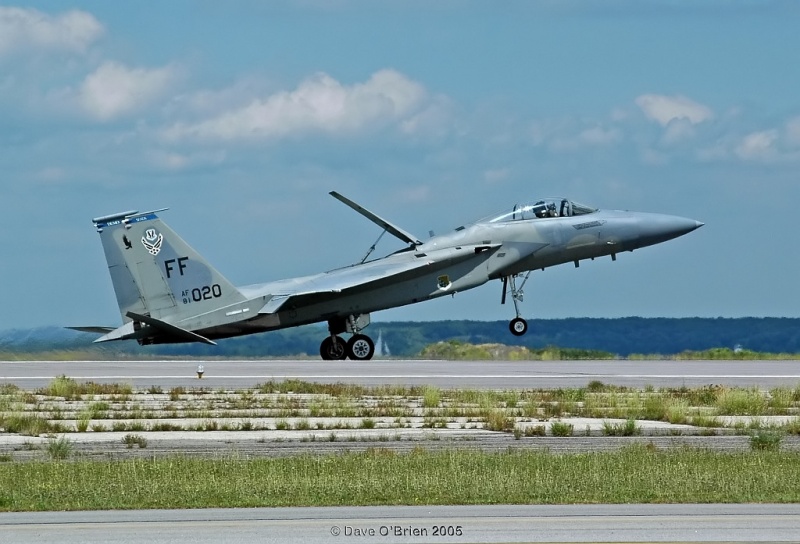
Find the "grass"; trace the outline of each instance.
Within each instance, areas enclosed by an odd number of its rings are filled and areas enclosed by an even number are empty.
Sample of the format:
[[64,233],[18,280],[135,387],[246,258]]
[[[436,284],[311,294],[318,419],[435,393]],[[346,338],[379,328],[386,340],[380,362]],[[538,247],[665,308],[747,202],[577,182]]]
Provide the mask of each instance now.
[[57,438],[52,438],[48,440],[47,449],[48,455],[54,460],[63,460],[69,457],[72,452],[74,447],[71,441],[64,436]]
[[361,421],[361,428],[366,429],[374,429],[376,425],[376,421],[370,418],[366,418]]
[[[448,423],[468,425],[480,422],[487,429],[513,433],[516,420],[531,422],[578,417],[630,420],[650,420],[691,425],[698,429],[680,431],[688,434],[701,433],[705,427],[732,427],[745,435],[755,428],[740,417],[795,416],[800,412],[800,385],[763,390],[712,385],[696,388],[631,388],[591,381],[584,388],[538,389],[502,391],[468,389],[458,390],[426,386],[361,386],[341,383],[325,384],[292,380],[267,382],[252,389],[234,391],[176,387],[159,391],[156,387],[135,391],[127,384],[80,383],[65,376],[60,376],[34,393],[6,384],[0,384],[0,431],[29,435],[60,434],[65,432],[175,430],[185,427],[196,431],[290,429],[300,430],[340,428],[339,421],[345,418],[361,418],[363,423],[351,423],[350,427],[446,427]],[[786,434],[800,434],[800,419],[784,425]],[[188,425],[169,422],[184,418],[199,420]],[[567,432],[556,424],[556,432]]]
[[126,445],[127,448],[130,449],[135,445],[142,449],[147,447],[147,442],[146,438],[141,435],[135,434],[126,434],[122,439],[122,443]]
[[172,402],[179,400],[181,396],[186,394],[185,388],[181,386],[177,386],[170,389],[169,394],[169,398]]
[[78,418],[76,421],[76,428],[77,432],[85,432],[88,430],[92,417],[92,412],[84,411],[78,414]]
[[536,425],[534,426],[526,426],[522,431],[519,427],[515,427],[514,433],[516,438],[518,430],[522,436],[528,437],[541,436],[546,436],[546,429],[544,425]]
[[89,381],[80,383],[71,378],[62,375],[55,378],[45,387],[37,391],[38,394],[54,397],[60,397],[68,400],[75,399],[79,399],[84,395],[130,395],[132,392],[132,386],[128,384],[120,384],[116,383],[108,384],[101,384]]
[[724,389],[718,394],[716,406],[718,415],[750,415],[754,416],[766,414],[768,406],[768,399],[762,392],[757,389]]
[[513,418],[507,416],[506,411],[499,409],[490,409],[485,416],[485,423],[484,428],[493,431],[501,431],[508,432],[513,431],[515,423]]
[[751,434],[750,439],[750,443],[751,449],[755,450],[778,451],[784,435],[780,431],[765,429],[759,429]]
[[556,421],[551,424],[550,429],[552,436],[563,437],[567,437],[572,436],[574,428],[575,427],[571,424],[559,421]]
[[605,436],[633,436],[641,434],[641,430],[633,419],[629,419],[622,423],[615,423],[604,421],[602,427],[602,434]]
[[438,387],[430,386],[425,386],[423,393],[423,397],[422,406],[425,408],[434,408],[438,407],[441,401],[441,392]]
[[340,455],[247,460],[239,458],[199,459],[181,457],[116,461],[92,461],[4,463],[0,468],[0,509],[12,511],[158,508],[261,507],[408,504],[560,504],[583,503],[800,503],[800,454],[776,451],[721,453],[691,449],[656,451],[641,445],[612,453],[556,454],[527,451],[488,453],[466,450],[448,450],[429,452],[417,448],[407,455],[379,448]]
[[0,414],[0,428],[4,428],[5,432],[32,436],[36,436],[47,433],[65,432],[64,426],[59,423],[53,423],[35,413],[13,413],[5,415]]

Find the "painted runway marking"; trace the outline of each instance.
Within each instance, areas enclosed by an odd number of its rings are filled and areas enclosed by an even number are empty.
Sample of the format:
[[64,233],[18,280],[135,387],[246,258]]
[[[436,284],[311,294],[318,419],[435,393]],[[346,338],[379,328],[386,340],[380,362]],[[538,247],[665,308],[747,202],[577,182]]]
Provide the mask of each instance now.
[[[300,379],[304,378],[313,379],[343,379],[347,378],[370,379],[388,378],[392,379],[407,378],[427,378],[510,379],[519,378],[542,379],[555,379],[601,377],[607,377],[632,379],[639,378],[679,379],[717,379],[721,378],[740,379],[752,378],[767,379],[800,379],[800,374],[784,375],[764,375],[760,374],[744,375],[715,374],[705,375],[690,375],[682,374],[678,375],[656,374],[586,374],[582,373],[570,374],[472,374],[386,374],[368,375],[362,374],[336,375],[332,374],[310,375],[297,374],[277,375],[273,374],[251,375],[210,374],[206,373],[203,379],[211,378],[240,379]],[[87,376],[68,376],[73,379],[182,379],[192,376],[192,372],[180,375],[109,375]],[[52,379],[56,376],[0,376],[0,380],[33,380]]]

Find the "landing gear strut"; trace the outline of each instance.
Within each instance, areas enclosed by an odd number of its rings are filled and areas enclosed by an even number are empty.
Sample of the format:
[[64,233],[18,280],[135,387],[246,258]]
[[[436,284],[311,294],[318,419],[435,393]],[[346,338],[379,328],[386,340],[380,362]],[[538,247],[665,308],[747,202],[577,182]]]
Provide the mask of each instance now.
[[[328,320],[330,335],[323,340],[320,346],[320,354],[323,360],[343,360],[349,357],[352,360],[370,360],[375,352],[375,345],[371,338],[361,333],[361,330],[369,324],[369,314],[357,316],[350,316],[346,319]],[[347,332],[352,333],[352,337],[346,342],[339,334]]]
[[525,275],[518,289],[516,285],[516,279],[517,275],[512,275],[503,277],[503,288],[501,304],[505,304],[507,294],[509,285],[512,299],[514,305],[516,317],[509,322],[509,329],[512,334],[516,336],[522,336],[527,332],[528,328],[527,321],[521,317],[518,303],[523,301],[523,288],[529,277],[531,272],[529,270]]

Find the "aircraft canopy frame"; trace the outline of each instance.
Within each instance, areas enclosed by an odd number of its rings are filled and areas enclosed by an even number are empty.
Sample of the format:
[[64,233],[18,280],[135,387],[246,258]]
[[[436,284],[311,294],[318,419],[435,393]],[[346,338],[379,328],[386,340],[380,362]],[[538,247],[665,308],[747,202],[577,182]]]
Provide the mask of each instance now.
[[553,197],[538,200],[532,204],[517,204],[511,209],[483,220],[490,223],[495,223],[561,217],[570,217],[582,215],[587,215],[598,211],[598,209],[576,202],[563,198]]

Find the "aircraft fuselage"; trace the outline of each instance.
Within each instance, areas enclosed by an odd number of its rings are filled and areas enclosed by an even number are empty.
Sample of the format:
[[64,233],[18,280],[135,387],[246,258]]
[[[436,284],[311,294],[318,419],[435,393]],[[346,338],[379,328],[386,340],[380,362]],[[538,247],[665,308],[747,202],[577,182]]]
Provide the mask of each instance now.
[[[508,324],[513,335],[525,334],[528,323],[521,317],[518,303],[522,300],[522,289],[530,271],[598,257],[611,256],[675,238],[698,228],[703,223],[676,216],[623,211],[602,211],[565,199],[542,199],[533,204],[517,205],[501,214],[429,239],[425,242],[334,191],[333,196],[409,246],[387,256],[319,274],[242,287],[234,286],[153,212],[123,212],[93,219],[101,239],[123,322],[122,327],[75,327],[83,331],[105,333],[95,341],[134,339],[143,344],[190,342],[214,343],[213,339],[243,335],[326,321],[331,335],[322,341],[320,352],[324,359],[369,359],[374,351],[374,343],[360,332],[368,325],[370,313],[463,292],[499,278],[503,282],[502,303],[510,292],[517,317]],[[337,335],[351,332],[353,336],[346,343]],[[524,273],[523,285],[517,286],[516,278]]]

